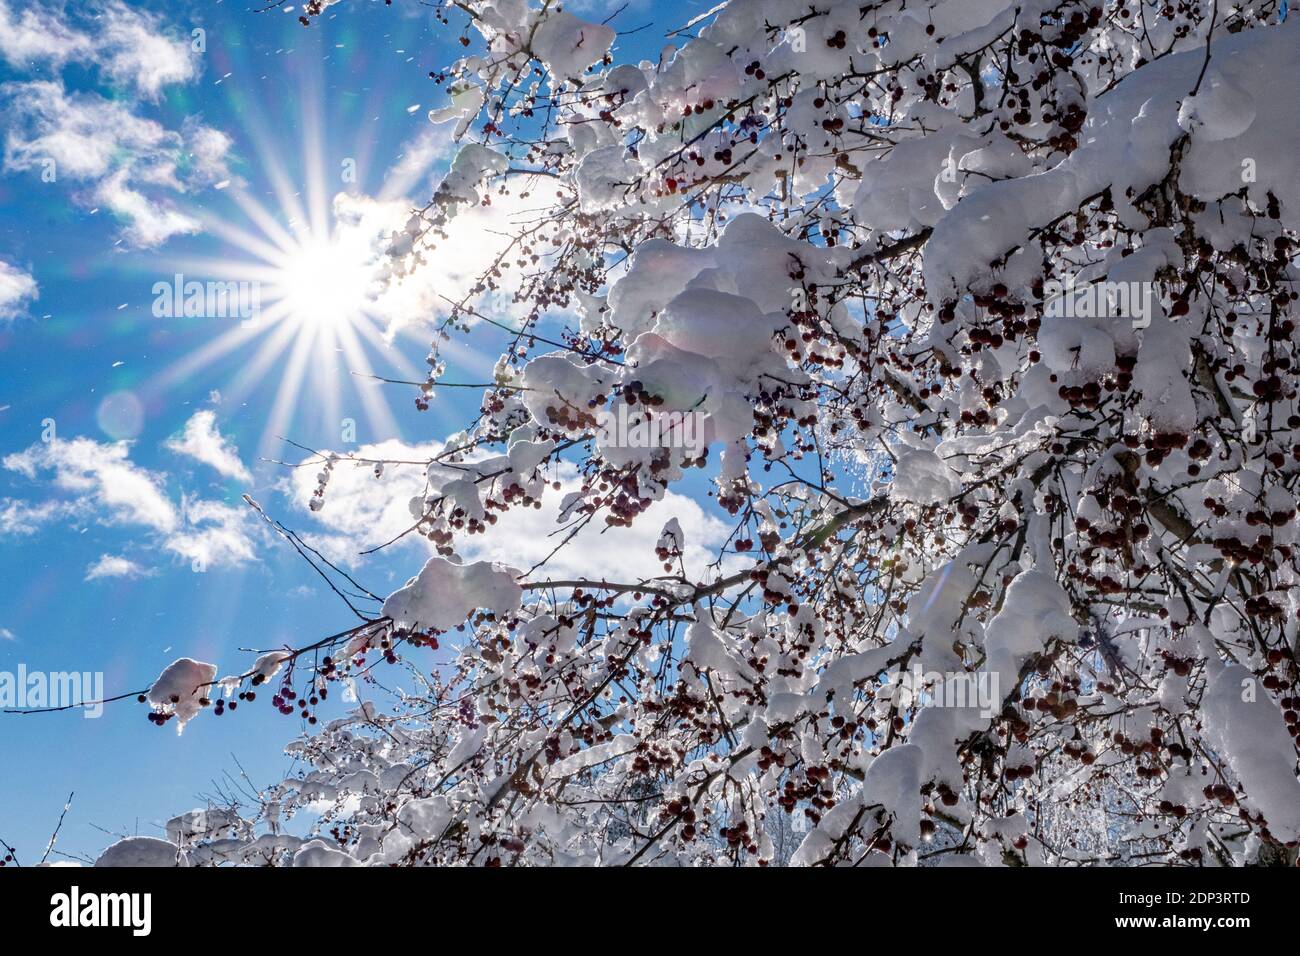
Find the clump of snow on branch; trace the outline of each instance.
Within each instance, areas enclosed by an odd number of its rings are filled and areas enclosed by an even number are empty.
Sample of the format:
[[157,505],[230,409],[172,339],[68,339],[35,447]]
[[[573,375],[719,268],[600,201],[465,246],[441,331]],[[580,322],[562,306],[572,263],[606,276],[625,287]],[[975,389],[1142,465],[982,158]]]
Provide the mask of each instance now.
[[177,733],[182,732],[185,724],[199,713],[208,688],[214,681],[217,671],[216,665],[196,661],[189,658],[182,658],[167,666],[150,688],[147,694],[148,701],[161,718],[177,720]]

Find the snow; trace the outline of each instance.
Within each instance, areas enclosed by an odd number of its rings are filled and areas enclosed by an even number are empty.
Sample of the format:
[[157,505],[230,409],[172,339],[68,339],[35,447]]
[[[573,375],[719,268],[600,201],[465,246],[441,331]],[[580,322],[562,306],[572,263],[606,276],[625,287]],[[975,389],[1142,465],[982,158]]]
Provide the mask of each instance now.
[[605,762],[616,759],[633,751],[638,743],[636,736],[623,734],[608,742],[584,749],[560,762],[556,763],[550,770],[550,774],[561,777],[571,776],[585,769],[596,767]]
[[615,38],[615,31],[609,26],[585,22],[566,11],[558,11],[545,18],[537,27],[532,39],[532,51],[540,58],[554,77],[563,79],[579,75],[589,66],[597,62],[607,53]]
[[1191,364],[1186,329],[1160,315],[1153,318],[1151,326],[1146,330],[1138,354],[1138,362],[1134,374],[1134,384],[1142,393],[1140,409],[1150,422],[1153,431],[1186,435],[1196,422],[1196,409],[1189,382],[1183,372]]
[[383,604],[382,615],[402,627],[448,630],[463,622],[475,608],[489,610],[504,619],[519,608],[523,590],[514,581],[514,572],[503,570],[488,562],[477,562],[467,565],[461,565],[440,557],[431,557],[425,564],[420,573],[388,597]]
[[444,201],[454,203],[475,203],[480,199],[479,188],[484,179],[507,169],[507,159],[499,153],[479,144],[471,143],[462,146],[455,156],[450,169],[438,189],[438,194]]
[[109,846],[95,861],[95,867],[173,867],[187,865],[186,860],[176,844],[152,837],[129,837],[118,841]]
[[293,867],[352,867],[360,865],[352,856],[340,850],[330,847],[322,840],[313,840],[303,846],[294,853],[292,863]]
[[[1194,48],[1159,59],[1121,81],[1114,89],[1092,101],[1080,148],[1053,169],[1032,176],[991,183],[967,197],[937,223],[925,254],[926,283],[933,301],[946,301],[966,290],[983,271],[982,255],[1009,252],[1026,240],[1030,230],[1078,207],[1084,198],[1110,186],[1118,203],[1143,191],[1167,171],[1171,146],[1187,125],[1195,130],[1188,166],[1193,194],[1209,199],[1221,195],[1209,183],[1242,186],[1241,157],[1294,154],[1300,136],[1296,103],[1271,91],[1276,76],[1288,69],[1294,46],[1294,25],[1288,24],[1224,36],[1215,41],[1214,62],[1223,72],[1193,102],[1183,105],[1205,61],[1204,48]],[[1300,199],[1300,184],[1282,184],[1280,169],[1265,173],[1269,187],[1280,186],[1292,199]],[[1267,115],[1259,115],[1234,136],[1251,110],[1248,102],[1256,108],[1268,104]],[[1258,183],[1248,188],[1262,197],[1264,190]]]
[[1006,691],[1015,686],[1020,668],[1031,655],[1040,652],[1053,639],[1074,643],[1080,626],[1073,619],[1069,597],[1050,573],[1034,568],[1020,572],[1007,587],[1003,608],[988,624],[984,645],[988,660],[988,669],[1001,675],[1000,686]]
[[292,658],[291,652],[285,651],[272,651],[258,657],[251,670],[251,674],[263,682],[268,681],[280,671],[284,662]]
[[957,494],[959,489],[957,477],[952,470],[935,452],[922,449],[906,450],[900,455],[896,464],[892,491],[901,499],[923,505],[945,502]]
[[921,805],[920,796],[922,749],[914,745],[908,744],[887,750],[871,762],[864,776],[861,800],[868,805],[879,803],[895,820],[895,831],[903,841],[914,846],[920,841],[919,828]]
[[1208,736],[1240,780],[1250,803],[1262,813],[1272,834],[1282,842],[1300,841],[1300,783],[1295,772],[1295,745],[1289,736],[1277,705],[1263,693],[1256,677],[1240,665],[1225,666],[1209,683],[1203,705]]
[[176,715],[178,734],[182,732],[185,724],[196,716],[202,708],[201,699],[208,696],[217,673],[216,665],[196,661],[189,658],[181,658],[164,669],[147,693],[147,699],[159,713]]
[[399,827],[419,840],[438,836],[452,820],[451,806],[444,796],[436,796],[408,801],[398,812]]
[[701,619],[690,625],[686,633],[687,651],[682,663],[695,669],[697,673],[706,670],[714,671],[720,678],[731,679],[750,677],[752,669],[736,657],[709,622],[705,619]]
[[639,167],[629,159],[626,148],[620,144],[615,144],[587,153],[575,173],[580,192],[582,207],[586,212],[595,213],[614,207],[622,203],[627,184],[634,180]]
[[172,818],[165,826],[168,842],[176,846],[183,846],[196,841],[216,839],[234,835],[239,828],[240,820],[238,814],[231,810],[223,808],[205,808],[192,810]]

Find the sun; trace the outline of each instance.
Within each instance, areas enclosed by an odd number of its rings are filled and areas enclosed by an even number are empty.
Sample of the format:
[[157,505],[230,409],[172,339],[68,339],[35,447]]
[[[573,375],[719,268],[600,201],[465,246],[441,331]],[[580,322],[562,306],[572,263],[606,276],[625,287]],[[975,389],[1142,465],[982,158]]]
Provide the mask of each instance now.
[[272,212],[241,195],[246,214],[260,227],[260,234],[218,222],[212,227],[237,254],[223,258],[175,260],[177,273],[254,283],[261,303],[254,321],[236,322],[161,372],[150,384],[161,391],[173,387],[234,351],[248,355],[233,378],[220,391],[233,406],[245,401],[266,382],[275,382],[275,392],[258,452],[264,458],[277,451],[284,437],[309,425],[299,415],[315,418],[318,427],[364,416],[367,434],[394,435],[398,426],[382,390],[374,387],[376,358],[388,378],[409,379],[418,374],[385,331],[386,322],[380,303],[384,257],[371,232],[343,223],[332,223],[328,209],[300,217],[290,203],[285,227]]
[[[389,401],[397,395],[382,382],[423,381],[427,373],[410,359],[428,351],[427,329],[419,323],[423,301],[396,295],[387,252],[393,230],[402,228],[410,214],[412,194],[440,160],[438,150],[416,150],[417,162],[402,158],[376,178],[373,190],[360,181],[344,182],[324,159],[341,150],[330,146],[320,96],[310,95],[300,104],[302,143],[298,153],[255,104],[245,110],[246,132],[256,155],[254,183],[235,178],[212,202],[190,204],[185,211],[203,225],[207,248],[203,252],[164,256],[148,267],[165,277],[252,284],[261,300],[256,321],[216,320],[200,328],[213,330],[198,345],[149,378],[145,396],[161,402],[178,389],[219,364],[235,370],[219,385],[224,405],[271,401],[256,454],[268,458],[282,452],[285,437],[340,435],[340,422],[355,422],[360,434],[383,438],[401,433]],[[344,142],[379,140],[376,131],[352,130]]]
[[308,327],[317,326],[335,329],[352,325],[364,314],[376,291],[376,269],[372,249],[352,235],[344,234],[326,238],[309,236],[274,266],[277,274],[271,281],[270,292],[275,301],[282,302],[288,320]]

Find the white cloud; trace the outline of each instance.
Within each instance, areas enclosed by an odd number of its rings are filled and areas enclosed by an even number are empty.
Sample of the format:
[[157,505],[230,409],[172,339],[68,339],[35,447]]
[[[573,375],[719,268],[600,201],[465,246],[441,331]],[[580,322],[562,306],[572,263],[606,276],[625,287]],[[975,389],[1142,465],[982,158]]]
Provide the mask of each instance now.
[[[675,517],[680,521],[686,540],[683,558],[689,576],[702,577],[718,546],[727,536],[727,527],[721,520],[706,514],[695,500],[670,490],[665,497],[649,506],[629,528],[606,526],[602,516],[597,516],[541,568],[532,574],[530,580],[579,578],[628,582],[643,580],[665,573],[653,550],[666,522]],[[557,523],[558,503],[564,495],[576,490],[579,483],[574,477],[563,480],[561,491],[552,493],[543,509],[512,508],[484,535],[467,540],[463,549],[466,560],[493,560],[526,571],[547,557],[566,537],[568,530]]]
[[31,275],[15,266],[0,259],[0,320],[12,319],[21,314],[26,303],[37,298],[39,294],[37,283]]
[[17,636],[10,628],[0,627],[0,640],[8,641],[12,642],[17,640]]
[[96,201],[109,209],[119,218],[126,222],[123,232],[124,238],[134,246],[142,248],[152,248],[162,244],[173,236],[195,234],[203,229],[197,220],[179,211],[168,203],[153,201],[130,186],[129,173],[121,169],[98,183],[94,193]]
[[[178,132],[136,114],[138,99],[157,100],[165,86],[192,81],[200,72],[200,59],[190,36],[166,27],[157,14],[132,8],[117,0],[67,7],[0,0],[0,58],[17,69],[61,68],[69,62],[95,68],[120,94],[110,99],[93,92],[68,93],[61,76],[0,86],[5,137],[5,170],[38,170],[46,181],[88,182],[90,187],[73,198],[84,205],[105,207],[124,222],[123,237],[134,246],[153,247],[176,235],[201,231],[201,223],[156,192],[160,190],[183,192],[230,178],[225,162],[231,143],[225,134],[189,119]],[[135,94],[121,97],[121,89]]]
[[31,535],[47,524],[60,519],[80,516],[85,510],[78,502],[53,500],[34,504],[16,499],[0,499],[0,535]]
[[377,199],[384,201],[408,197],[414,189],[432,193],[432,185],[426,181],[435,164],[450,157],[454,150],[455,144],[452,138],[455,123],[432,124],[403,145],[400,157],[387,171]]
[[180,524],[177,510],[163,490],[161,477],[130,462],[128,443],[102,444],[86,437],[38,443],[21,452],[8,455],[2,461],[4,467],[33,479],[42,471],[51,469],[55,486],[63,490],[89,495],[106,512],[112,522],[142,525],[161,532],[172,532]]
[[[39,443],[0,460],[4,467],[34,480],[50,470],[54,487],[79,495],[74,501],[54,500],[35,505],[7,499],[0,501],[0,533],[30,534],[44,524],[65,516],[92,513],[98,509],[109,524],[143,526],[161,546],[202,569],[243,564],[257,559],[257,545],[265,533],[247,508],[210,500],[184,498],[178,507],[166,493],[163,475],[138,466],[129,460],[129,443],[106,444],[85,437]],[[109,576],[131,562],[107,554],[88,570],[88,579]]]
[[124,557],[107,554],[103,554],[98,561],[88,567],[85,580],[89,581],[104,578],[133,578],[152,575],[152,571]]
[[57,178],[90,183],[92,187],[77,199],[84,205],[104,206],[125,222],[125,237],[136,246],[153,247],[174,235],[201,231],[200,221],[176,208],[161,192],[185,193],[228,175],[223,159],[230,142],[223,134],[191,122],[178,132],[134,113],[128,104],[87,92],[70,93],[59,80],[4,84],[0,91],[8,127],[5,134],[4,159],[6,171],[52,171]]
[[17,9],[7,0],[0,0],[0,56],[16,69],[32,68],[44,65],[60,67],[71,61],[97,67],[105,78],[120,86],[132,88],[147,98],[156,99],[164,86],[192,81],[199,73],[199,60],[188,39],[169,34],[158,16],[131,8],[118,1],[88,6],[91,16],[82,16],[83,25],[73,25],[66,10],[27,2]]
[[62,16],[51,9],[25,4],[21,10],[13,10],[6,0],[0,0],[0,54],[12,67],[23,68],[43,62],[59,65],[71,59],[82,59],[93,56],[94,50],[89,36],[70,26]]
[[207,500],[185,501],[183,508],[187,530],[171,535],[163,544],[167,549],[192,562],[195,568],[201,570],[215,567],[239,565],[256,559],[255,535],[259,532],[249,509]]
[[101,69],[111,78],[121,83],[129,83],[149,98],[157,98],[163,86],[187,82],[198,75],[197,57],[189,42],[166,36],[158,18],[151,13],[133,10],[120,3],[112,3],[106,6],[100,19],[103,54],[98,60]]
[[[333,560],[355,560],[359,551],[378,545],[397,536],[415,523],[408,506],[411,498],[424,494],[426,483],[424,468],[416,463],[387,465],[382,478],[375,478],[372,467],[343,461],[336,463],[331,475],[323,508],[313,514],[322,533],[311,535],[310,542]],[[358,458],[381,459],[408,462],[428,460],[440,450],[439,444],[408,445],[396,439],[359,447],[354,451]],[[313,465],[303,465],[292,472],[287,491],[294,507],[307,511],[320,469]],[[414,536],[416,542],[425,540]]]
[[[386,284],[367,309],[385,323],[388,338],[424,319],[431,320],[449,310],[448,299],[457,300],[465,297],[483,275],[496,266],[501,269],[500,284],[506,286],[517,267],[516,257],[502,256],[523,222],[535,222],[540,209],[537,199],[510,194],[494,197],[491,206],[466,205],[447,225],[445,238],[440,236],[432,250],[422,246],[422,262],[403,262],[405,273]],[[392,194],[388,183],[378,197],[340,192],[333,197],[333,212],[339,232],[359,237],[357,241],[371,248],[376,271],[382,274],[392,263],[387,254],[395,234],[402,235],[411,219],[412,200]],[[389,175],[414,185],[419,177],[412,177],[411,170],[430,160],[438,146],[436,137],[427,146],[413,145],[416,154],[409,169],[400,162]],[[494,304],[493,314],[508,318],[526,310],[504,294]]]
[[[596,517],[534,575],[534,580],[586,577],[623,581],[640,580],[665,573],[653,550],[668,519],[678,517],[687,538],[684,559],[689,575],[702,575],[729,531],[726,525],[688,496],[670,491],[664,499],[651,505],[630,528],[606,528],[602,517]],[[396,537],[415,523],[409,504],[412,498],[426,495],[425,469],[418,465],[387,465],[382,478],[376,479],[371,468],[339,461],[332,472],[323,508],[310,514],[322,533],[309,537],[312,544],[334,560],[357,560],[358,553]],[[561,490],[548,492],[543,509],[512,507],[483,535],[464,537],[458,543],[461,555],[468,560],[493,560],[525,571],[544,559],[568,534],[557,522],[559,501],[580,484],[573,466],[560,466]],[[397,459],[418,462],[437,453],[436,445],[409,446],[395,440],[356,449],[356,457]],[[294,506],[307,512],[319,468],[306,466],[295,469],[287,489]],[[431,546],[423,538],[411,534],[402,539],[403,545]]]
[[7,113],[12,123],[5,136],[5,168],[17,171],[44,169],[44,161],[53,160],[55,177],[82,180],[106,176],[122,151],[142,157],[137,164],[158,170],[168,151],[179,148],[179,138],[155,121],[137,116],[125,105],[91,93],[69,94],[60,81],[45,80],[6,84],[0,89],[8,101]]
[[186,422],[182,434],[167,441],[166,447],[173,452],[190,457],[211,467],[224,476],[248,483],[253,478],[240,459],[237,448],[222,435],[216,425],[216,417],[213,411],[205,409],[197,412]]
[[215,183],[230,176],[225,160],[232,146],[232,140],[227,134],[212,127],[204,126],[192,118],[182,125],[182,133],[186,144],[188,161],[192,170],[191,179],[195,182],[205,184]]

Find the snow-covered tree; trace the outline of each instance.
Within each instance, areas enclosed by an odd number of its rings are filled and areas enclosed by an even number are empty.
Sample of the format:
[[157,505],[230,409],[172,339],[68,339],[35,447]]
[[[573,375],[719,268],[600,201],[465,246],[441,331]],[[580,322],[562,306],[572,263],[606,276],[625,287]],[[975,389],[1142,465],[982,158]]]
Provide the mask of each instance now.
[[[150,852],[192,863],[401,864],[1065,864],[1107,861],[1205,865],[1293,862],[1300,832],[1297,485],[1300,474],[1300,358],[1295,320],[1300,102],[1287,88],[1300,38],[1282,0],[729,0],[675,33],[657,60],[617,64],[617,33],[546,2],[457,0],[443,11],[448,30],[464,29],[465,57],[438,74],[461,147],[433,198],[390,243],[393,284],[436,257],[466,211],[527,199],[508,245],[467,294],[442,308],[420,407],[435,399],[444,342],[487,325],[514,333],[474,421],[428,462],[428,493],[411,501],[412,527],[434,556],[351,630],[261,658],[233,679],[191,659],[174,663],[147,695],[160,725],[267,698],[308,725],[290,749],[307,767],[239,816],[186,814]],[[585,525],[628,527],[674,489],[706,489],[735,527],[709,560],[686,561],[694,528],[682,520],[652,530],[663,574],[645,579],[608,565],[576,579],[460,558],[462,547],[512,509],[545,508],[557,516],[561,551]],[[417,676],[423,692],[314,727],[316,703],[377,673],[387,659]],[[666,427],[649,443],[605,424],[698,422],[707,445],[685,448]],[[322,454],[315,506],[329,508],[331,476],[385,462]],[[287,835],[284,816],[327,806],[313,839]]]

